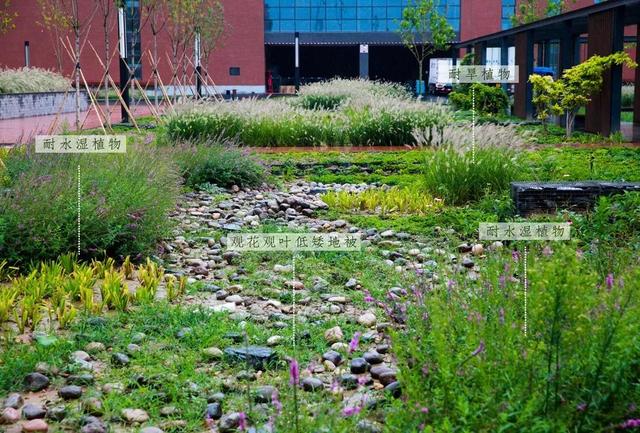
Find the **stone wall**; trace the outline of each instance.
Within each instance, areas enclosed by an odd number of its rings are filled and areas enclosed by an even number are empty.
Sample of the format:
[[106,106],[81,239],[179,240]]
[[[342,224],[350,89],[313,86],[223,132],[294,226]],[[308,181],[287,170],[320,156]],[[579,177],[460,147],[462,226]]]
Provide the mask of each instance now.
[[586,181],[582,182],[565,182],[549,183],[527,182],[515,182],[511,184],[511,194],[518,215],[524,216],[534,213],[553,213],[561,209],[584,211],[593,207],[599,196],[620,194],[626,191],[640,191],[640,183],[593,181]]
[[[24,93],[12,94],[0,94],[0,120],[8,119],[48,115],[54,115],[59,112],[66,113],[75,111],[75,91],[69,91],[65,96],[65,92]],[[89,106],[87,92],[81,92],[80,97],[80,107],[81,111],[86,111]]]

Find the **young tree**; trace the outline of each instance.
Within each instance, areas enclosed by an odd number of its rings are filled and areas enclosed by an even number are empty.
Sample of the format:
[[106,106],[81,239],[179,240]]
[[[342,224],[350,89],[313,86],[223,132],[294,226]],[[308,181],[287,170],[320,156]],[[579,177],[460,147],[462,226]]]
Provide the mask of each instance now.
[[7,33],[10,30],[15,28],[14,20],[18,15],[17,13],[10,10],[11,4],[10,0],[0,0],[0,35]]
[[118,5],[118,0],[95,0],[97,4],[97,7],[100,12],[102,28],[103,28],[104,46],[104,63],[105,67],[104,76],[104,83],[105,101],[108,113],[110,112],[109,107],[109,88],[110,88],[108,76],[109,76],[109,69],[111,57],[110,48],[110,39],[109,37],[113,28],[113,20],[111,19],[113,11]]
[[569,5],[574,4],[576,0],[548,0],[546,6],[541,5],[539,0],[523,0],[518,3],[517,9],[515,14],[511,16],[511,20],[513,27],[534,22],[544,18],[561,14],[567,11]]
[[408,48],[415,58],[418,64],[418,80],[423,81],[423,65],[426,58],[437,51],[442,51],[446,50],[455,38],[455,32],[445,17],[439,14],[433,0],[411,0],[403,12],[398,31],[403,44]]
[[37,23],[51,33],[53,37],[53,46],[58,72],[62,73],[63,57],[64,50],[61,39],[63,35],[67,35],[71,27],[71,19],[68,12],[65,0],[37,0],[42,16],[42,21]]
[[[175,83],[179,66],[179,55],[185,56],[187,48],[192,44],[195,28],[195,19],[198,13],[197,6],[201,0],[168,0],[168,15],[167,28],[172,53],[172,71],[173,75],[172,80],[174,87],[173,91],[175,96]],[[183,84],[186,80],[186,62],[183,58]]]
[[141,11],[143,15],[143,22],[141,27],[144,27],[148,21],[152,36],[152,65],[153,71],[152,71],[154,86],[154,103],[157,108],[158,104],[158,64],[159,60],[158,53],[158,36],[163,30],[167,22],[167,0],[143,0],[141,3]]
[[592,96],[600,90],[603,84],[603,75],[610,67],[623,65],[633,68],[638,66],[626,52],[622,51],[605,56],[594,55],[582,63],[564,71],[561,79],[550,86],[531,75],[530,80],[534,86],[534,104],[542,106],[544,111],[550,112],[560,110],[565,113],[566,121],[566,136],[571,137],[576,114],[580,108],[586,106],[591,100]]
[[76,129],[80,129],[80,72],[81,40],[85,35],[88,30],[85,24],[91,21],[97,9],[95,7],[85,16],[81,16],[80,5],[79,7],[80,0],[61,0],[62,5],[66,7],[62,10],[70,11],[70,26],[74,39],[73,54],[75,66],[74,73],[75,80],[76,110],[76,114],[75,119]]
[[226,25],[224,17],[224,8],[220,0],[200,0],[201,4],[199,8],[202,12],[196,15],[196,31],[200,34],[201,58],[204,69],[204,78],[208,75],[209,58],[212,53],[219,45],[224,35],[226,29]]
[[545,134],[548,130],[548,119],[553,115],[561,115],[563,110],[559,103],[563,87],[561,81],[554,81],[553,77],[540,75],[536,74],[532,74],[529,78],[529,82],[531,82],[533,87],[533,96],[532,101],[536,109],[536,116],[542,123]]

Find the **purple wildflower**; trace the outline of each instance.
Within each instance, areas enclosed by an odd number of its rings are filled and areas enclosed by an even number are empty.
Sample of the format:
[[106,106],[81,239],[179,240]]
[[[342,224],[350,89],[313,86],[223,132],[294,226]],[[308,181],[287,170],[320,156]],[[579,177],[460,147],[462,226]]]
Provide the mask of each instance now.
[[542,253],[545,257],[550,257],[553,253],[553,251],[550,246],[549,247],[548,245],[543,248]]
[[514,261],[519,261],[520,259],[520,252],[517,250],[513,250],[512,253],[512,257]]
[[364,301],[368,303],[371,303],[375,301],[368,290],[365,290],[365,294]]
[[350,342],[348,348],[348,353],[350,354],[354,352],[358,349],[359,341],[360,335],[361,337],[361,332],[358,331],[354,333],[353,337]]
[[247,426],[246,423],[246,416],[244,412],[239,412],[238,429],[241,431],[245,431]]
[[345,407],[343,410],[343,415],[349,417],[357,414],[360,413],[361,409],[361,407],[360,406],[357,406],[353,407]]
[[640,419],[631,419],[627,420],[619,426],[623,429],[629,429],[633,428],[640,427]]
[[504,275],[500,275],[499,280],[499,285],[501,288],[505,288],[506,286],[506,276]]
[[587,406],[587,404],[583,402],[584,403],[579,403],[576,407],[577,411],[582,412],[584,412],[586,410]]
[[290,362],[290,384],[293,386],[298,386],[299,384],[299,366],[297,360],[296,360],[292,358]]
[[614,282],[614,277],[612,273],[609,273],[606,277],[605,279],[605,283],[608,291],[609,291],[613,288]]
[[271,397],[272,403],[278,415],[282,413],[283,406],[280,400],[279,399],[279,393],[277,389],[274,389],[274,390]]
[[481,340],[478,347],[472,352],[471,356],[476,356],[485,351],[485,344],[483,340]]
[[500,324],[504,324],[505,322],[505,311],[503,307],[502,306],[499,310],[499,320]]

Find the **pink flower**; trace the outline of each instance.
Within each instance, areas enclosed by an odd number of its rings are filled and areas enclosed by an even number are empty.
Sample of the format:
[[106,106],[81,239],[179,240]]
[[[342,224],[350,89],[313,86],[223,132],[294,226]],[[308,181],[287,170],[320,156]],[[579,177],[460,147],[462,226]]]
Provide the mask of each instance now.
[[545,257],[548,257],[552,255],[553,254],[553,250],[548,245],[544,247],[542,253]]
[[520,254],[518,250],[513,250],[512,253],[512,257],[514,261],[519,261],[520,257]]
[[361,337],[361,332],[357,331],[358,332],[355,332],[353,337],[349,343],[348,352],[350,354],[354,352],[358,349],[359,341],[360,335]]
[[352,416],[357,414],[360,413],[361,409],[360,405],[355,407],[345,407],[342,412],[344,416]]
[[297,360],[296,360],[292,358],[290,362],[290,384],[293,386],[298,386],[299,384],[299,366]]
[[365,290],[365,294],[364,301],[368,303],[371,303],[375,301],[368,290]]
[[239,416],[238,429],[241,431],[245,431],[247,426],[246,425],[246,416],[244,412],[239,412]]

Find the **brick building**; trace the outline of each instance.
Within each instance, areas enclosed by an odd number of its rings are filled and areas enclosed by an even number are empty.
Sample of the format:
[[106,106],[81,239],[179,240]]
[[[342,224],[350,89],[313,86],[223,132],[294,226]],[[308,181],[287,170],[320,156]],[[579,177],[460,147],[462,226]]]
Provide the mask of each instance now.
[[[291,84],[294,74],[294,33],[300,34],[300,70],[303,81],[312,81],[336,76],[355,77],[364,75],[377,79],[408,82],[416,79],[415,59],[401,44],[396,32],[402,11],[409,0],[223,0],[226,25],[225,34],[221,46],[214,51],[206,67],[221,92],[236,90],[240,93],[264,93],[269,76],[274,83]],[[16,28],[1,37],[0,66],[18,67],[26,65],[57,69],[53,33],[41,27],[42,15],[37,0],[13,0],[10,7],[17,13]],[[518,0],[439,0],[439,9],[454,28],[458,40],[467,40],[508,28]],[[138,58],[131,59],[144,83],[152,75],[149,54],[152,39],[148,21],[140,11],[140,0],[125,0],[126,5],[134,11],[130,25],[141,22],[141,29],[132,47]],[[105,46],[100,12],[90,16],[96,0],[80,0],[81,10],[91,43],[102,56]],[[98,83],[103,70],[87,43],[81,58],[81,66],[89,82]],[[170,42],[166,31],[159,35],[160,74],[166,85],[171,79],[172,72],[169,64]],[[552,43],[535,51],[536,62],[554,66],[554,47]],[[112,13],[109,40],[112,48],[117,47],[117,17]],[[593,5],[595,0],[577,0],[568,4],[571,9]],[[72,74],[73,63],[63,51],[63,73]],[[116,57],[110,64],[111,75],[117,80],[118,65]],[[636,28],[627,28],[625,34],[635,41]],[[632,71],[625,71],[624,81],[633,81]],[[436,56],[449,56],[461,53],[447,52]],[[194,48],[189,47],[185,52],[191,57]]]

